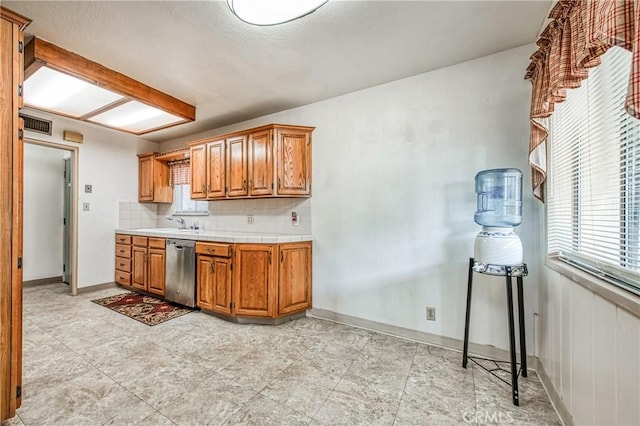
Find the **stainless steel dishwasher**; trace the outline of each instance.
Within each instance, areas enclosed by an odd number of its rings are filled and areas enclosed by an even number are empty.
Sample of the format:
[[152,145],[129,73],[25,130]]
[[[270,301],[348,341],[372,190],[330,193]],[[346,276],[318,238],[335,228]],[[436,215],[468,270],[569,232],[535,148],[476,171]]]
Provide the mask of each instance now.
[[191,240],[167,239],[166,246],[166,270],[165,299],[173,302],[191,307],[195,307],[195,241]]

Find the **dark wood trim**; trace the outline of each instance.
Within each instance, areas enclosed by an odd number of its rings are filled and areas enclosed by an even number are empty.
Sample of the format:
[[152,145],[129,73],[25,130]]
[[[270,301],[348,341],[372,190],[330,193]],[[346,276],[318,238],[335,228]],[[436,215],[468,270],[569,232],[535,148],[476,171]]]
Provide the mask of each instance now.
[[34,72],[29,69],[37,62],[45,64],[51,68],[90,82],[143,103],[160,109],[190,121],[195,121],[195,107],[180,100],[157,90],[125,75],[38,38],[34,37],[29,43],[25,56],[25,72],[27,76]]
[[5,8],[0,5],[0,14],[1,18],[9,21],[18,25],[19,31],[23,31],[32,21],[32,20],[11,10]]

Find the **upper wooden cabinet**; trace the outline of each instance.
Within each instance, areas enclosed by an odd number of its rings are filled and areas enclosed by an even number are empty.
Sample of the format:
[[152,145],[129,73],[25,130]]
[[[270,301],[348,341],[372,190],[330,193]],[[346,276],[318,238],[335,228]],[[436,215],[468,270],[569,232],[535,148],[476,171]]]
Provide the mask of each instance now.
[[166,162],[160,161],[155,158],[155,153],[138,154],[139,162],[138,197],[140,202],[173,203],[173,189],[169,184],[169,168]]
[[232,137],[226,139],[226,143],[228,152],[227,171],[227,179],[228,183],[227,192],[227,197],[240,197],[248,195],[247,186],[247,135],[240,135]]
[[269,129],[254,132],[249,135],[248,149],[249,195],[254,196],[270,196],[274,194],[273,175],[273,131]]
[[273,124],[189,143],[191,155],[191,199],[226,199],[256,197],[307,197],[311,195],[311,134],[314,128],[309,127]]
[[293,128],[276,128],[277,154],[278,158],[277,165],[277,177],[278,181],[277,190],[279,195],[294,196],[306,196],[310,195],[311,189],[311,132]]
[[191,199],[206,199],[225,198],[226,194],[225,188],[226,178],[225,160],[226,156],[224,139],[216,139],[190,147],[190,167]]

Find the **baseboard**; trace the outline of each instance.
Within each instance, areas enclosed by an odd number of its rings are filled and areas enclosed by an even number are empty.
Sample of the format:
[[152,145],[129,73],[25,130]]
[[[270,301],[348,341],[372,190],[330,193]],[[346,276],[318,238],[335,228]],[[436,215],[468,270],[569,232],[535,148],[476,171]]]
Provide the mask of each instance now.
[[[321,309],[314,308],[307,312],[307,316],[327,320],[398,337],[462,352],[463,348],[463,340],[438,335],[377,322],[352,316]],[[469,354],[492,359],[508,361],[510,356],[509,351],[489,345],[483,345],[469,342]],[[537,365],[537,358],[531,356],[527,356],[527,365],[528,369],[533,369],[533,366]]]
[[560,419],[565,426],[574,426],[572,415],[566,407],[560,395],[553,385],[550,378],[546,372],[542,363],[538,359],[536,370],[541,381],[554,408]]
[[23,281],[23,287],[30,287],[44,284],[57,283],[61,283],[62,281],[62,276],[55,276],[57,277],[52,277],[37,279],[33,280]]
[[118,287],[116,283],[114,282],[108,282],[106,283],[98,284],[85,287],[82,287],[77,289],[77,293],[80,294],[96,291],[105,289],[114,288]]

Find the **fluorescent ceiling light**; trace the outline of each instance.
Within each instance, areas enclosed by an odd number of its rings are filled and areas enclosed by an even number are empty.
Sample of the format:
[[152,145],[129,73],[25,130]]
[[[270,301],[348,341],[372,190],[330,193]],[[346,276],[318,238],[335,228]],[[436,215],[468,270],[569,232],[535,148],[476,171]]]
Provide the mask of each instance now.
[[139,135],[195,120],[195,107],[122,74],[38,38],[34,37],[25,47],[25,69],[24,102],[27,106],[98,124]]
[[77,118],[123,98],[122,95],[109,91],[67,74],[45,67],[40,67],[24,84],[24,102],[31,107],[50,110]]
[[263,26],[280,24],[294,20],[309,14],[313,12],[326,3],[329,0],[227,0],[228,5],[234,14],[240,19],[250,24],[259,25]]
[[88,121],[93,122],[110,127],[119,128],[132,133],[137,133],[143,130],[148,129],[163,128],[183,121],[182,118],[165,112],[161,110],[141,103],[136,101],[131,101],[89,118]]

